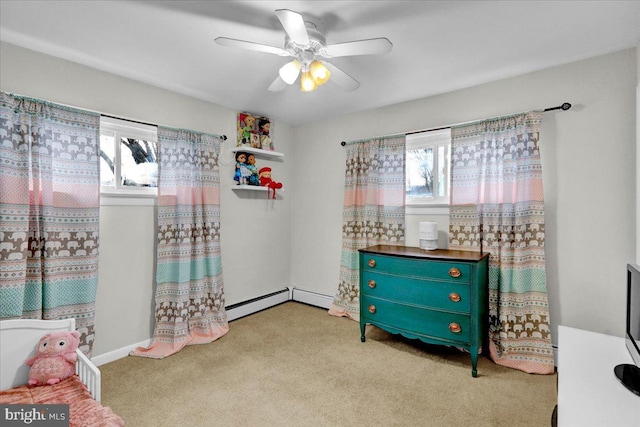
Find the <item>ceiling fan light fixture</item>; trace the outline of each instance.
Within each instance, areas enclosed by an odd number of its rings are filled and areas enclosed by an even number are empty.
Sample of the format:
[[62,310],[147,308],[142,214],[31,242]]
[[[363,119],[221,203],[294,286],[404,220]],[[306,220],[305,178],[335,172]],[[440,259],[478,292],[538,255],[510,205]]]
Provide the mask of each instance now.
[[294,83],[298,76],[300,72],[301,68],[301,64],[298,60],[294,60],[289,62],[279,69],[279,74],[283,81],[290,85]]
[[304,92],[310,92],[316,89],[317,89],[318,85],[316,83],[313,79],[309,71],[305,71],[302,73],[301,80],[301,90]]
[[329,80],[331,72],[327,68],[322,62],[315,60],[309,66],[309,72],[311,76],[314,81],[318,86],[324,84]]
[[275,13],[285,32],[284,43],[284,49],[254,42],[223,37],[216,37],[215,42],[220,45],[290,57],[291,61],[280,68],[278,75],[268,88],[269,92],[279,92],[295,82],[299,76],[302,91],[309,92],[324,84],[331,78],[332,82],[344,90],[353,91],[359,87],[360,83],[332,63],[331,58],[348,56],[382,54],[390,52],[393,46],[389,40],[383,37],[361,40],[357,40],[327,45],[325,35],[321,33],[313,22],[305,21],[301,14],[287,9],[277,9]]

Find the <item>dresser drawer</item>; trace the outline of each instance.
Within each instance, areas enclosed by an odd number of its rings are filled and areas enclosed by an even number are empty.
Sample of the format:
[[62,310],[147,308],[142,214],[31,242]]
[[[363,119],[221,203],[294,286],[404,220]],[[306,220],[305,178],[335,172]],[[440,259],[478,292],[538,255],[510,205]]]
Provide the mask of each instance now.
[[[430,337],[466,344],[470,342],[471,333],[470,326],[470,317],[462,314],[450,313],[427,309],[416,306],[396,303],[365,295],[361,299],[361,322],[374,324],[379,323],[409,332],[415,333]],[[460,332],[455,332],[457,324]]]
[[382,271],[386,273],[412,277],[419,277],[461,283],[471,283],[472,279],[472,266],[467,263],[446,262],[440,261],[384,256],[367,253],[362,255],[364,262],[362,266],[364,271]]
[[361,280],[360,295],[366,295],[398,302],[409,301],[413,304],[433,308],[437,308],[464,313],[469,313],[471,308],[470,299],[470,289],[469,284],[432,281],[415,278],[410,278],[379,273],[368,270],[364,270]]

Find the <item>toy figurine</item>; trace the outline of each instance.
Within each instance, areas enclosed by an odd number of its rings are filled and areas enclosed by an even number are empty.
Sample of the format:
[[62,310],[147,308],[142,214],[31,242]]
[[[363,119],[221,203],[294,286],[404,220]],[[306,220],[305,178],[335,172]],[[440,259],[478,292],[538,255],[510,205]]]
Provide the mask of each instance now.
[[[259,179],[260,185],[268,187],[268,197],[275,199],[276,197],[276,189],[282,188],[282,183],[274,181],[271,177],[271,167],[264,167],[259,170]],[[273,192],[271,197],[271,191]]]
[[238,114],[238,146],[245,146],[255,144],[255,140],[258,136],[253,136],[257,134],[256,122],[256,118],[252,115],[244,113]]
[[238,185],[244,185],[248,184],[248,182],[251,172],[247,164],[247,153],[243,152],[237,152],[235,157],[236,159],[236,168],[234,176],[234,180],[238,181]]
[[274,146],[270,137],[270,120],[263,117],[259,119],[258,124],[260,139],[260,148],[266,150],[274,150]]
[[254,154],[248,153],[247,158],[247,167],[252,174],[248,177],[248,185],[260,186],[259,179],[259,175],[258,170],[255,164],[256,163]]

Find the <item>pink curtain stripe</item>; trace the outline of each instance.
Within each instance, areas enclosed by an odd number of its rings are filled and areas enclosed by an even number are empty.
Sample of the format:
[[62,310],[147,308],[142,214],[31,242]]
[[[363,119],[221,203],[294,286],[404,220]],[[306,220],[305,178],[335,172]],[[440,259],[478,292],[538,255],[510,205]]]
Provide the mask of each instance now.
[[372,191],[369,189],[358,188],[354,190],[345,190],[344,199],[345,203],[357,206],[375,205],[384,206],[404,206],[404,188],[402,188],[400,192],[397,188],[383,188],[376,191]]
[[164,195],[158,198],[158,206],[171,206],[175,205],[177,200],[179,200],[183,203],[188,203],[192,205],[220,205],[220,194],[219,189],[215,188],[209,189],[205,192],[198,191],[198,190],[191,187],[181,188],[175,189],[175,193]]
[[516,203],[523,197],[528,200],[544,200],[543,187],[541,178],[531,179],[522,178],[516,182],[507,183],[501,182],[484,182],[478,192],[478,184],[457,187],[451,197],[452,203],[459,204],[480,204],[491,201],[496,201],[499,203]]
[[225,335],[229,330],[228,326],[213,325],[212,327],[201,330],[193,330],[187,335],[180,337],[173,334],[166,337],[166,341],[159,335],[155,337],[153,345],[148,348],[141,347],[135,350],[134,356],[139,356],[157,359],[161,359],[181,351],[185,346],[190,345],[208,344]]

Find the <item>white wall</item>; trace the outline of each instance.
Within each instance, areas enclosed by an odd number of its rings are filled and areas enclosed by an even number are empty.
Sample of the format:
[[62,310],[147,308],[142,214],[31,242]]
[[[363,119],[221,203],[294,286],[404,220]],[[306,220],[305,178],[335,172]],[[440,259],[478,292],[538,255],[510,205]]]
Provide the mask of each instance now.
[[[345,151],[339,142],[443,126],[558,105],[566,101],[573,104],[572,110],[545,113],[541,133],[541,149],[546,207],[546,242],[547,276],[553,332],[559,324],[622,336],[624,327],[625,265],[635,259],[635,89],[637,81],[636,49],[632,49],[463,90],[305,125],[293,129],[293,174],[296,178],[293,193],[291,243],[291,280],[293,286],[323,294],[334,295],[338,285],[341,245],[342,203]],[[417,223],[425,217],[412,215],[407,217],[408,244],[416,244]],[[447,216],[436,216],[440,230],[448,230]]]
[[[553,330],[560,324],[617,335],[623,334],[625,264],[635,259],[636,246],[635,181],[636,108],[635,87],[640,80],[635,49],[615,53],[459,91],[292,128],[279,122],[272,126],[276,150],[286,153],[283,162],[258,160],[260,165],[272,165],[275,178],[286,184],[281,198],[268,210],[263,194],[237,194],[230,190],[233,167],[227,143],[221,184],[223,267],[228,305],[269,293],[289,285],[327,295],[335,294],[339,274],[345,151],[339,142],[453,124],[572,102],[571,111],[545,113],[541,138],[546,203],[547,247],[547,272]],[[235,111],[3,43],[0,47],[0,89],[133,119],[220,134],[235,135]],[[100,277],[97,304],[97,333],[94,354],[98,355],[150,338],[153,325],[153,207],[102,206],[101,215]],[[433,216],[409,215],[407,244],[417,244],[417,223],[422,220],[437,220],[442,231],[448,228],[447,214]],[[150,220],[146,227],[130,228],[131,221]]]
[[[289,283],[290,197],[287,192],[291,166],[291,130],[287,124],[272,122],[272,134],[276,150],[285,154],[283,161],[257,160],[258,166],[272,166],[274,178],[284,183],[284,190],[271,209],[267,209],[266,193],[241,194],[231,190],[234,165],[231,149],[234,145],[236,112],[213,104],[164,90],[24,49],[4,42],[0,46],[0,90],[33,97],[141,121],[218,134],[225,134],[230,138],[224,145],[223,160],[225,164],[221,166],[221,236],[223,271],[227,306],[285,288]],[[155,206],[122,206],[102,205],[101,209],[99,279],[96,307],[96,338],[94,357],[151,338],[154,322],[154,252]]]
[[636,98],[636,176],[635,178],[636,188],[636,264],[640,264],[640,172],[639,174],[640,168],[640,53],[640,41],[636,48],[637,58],[637,75]]

